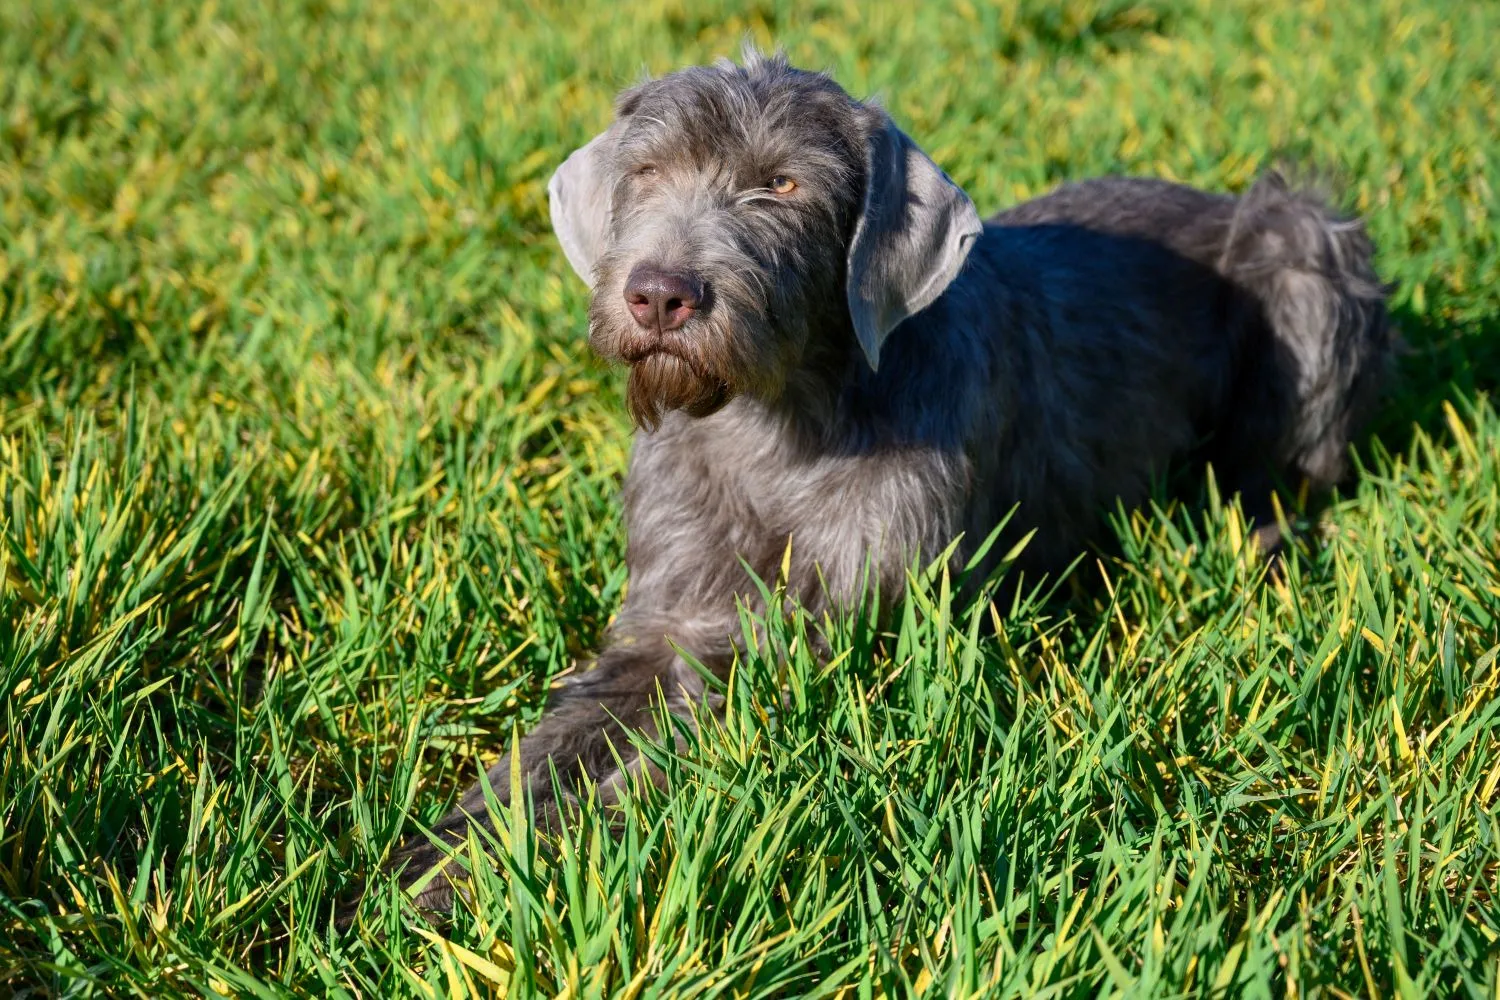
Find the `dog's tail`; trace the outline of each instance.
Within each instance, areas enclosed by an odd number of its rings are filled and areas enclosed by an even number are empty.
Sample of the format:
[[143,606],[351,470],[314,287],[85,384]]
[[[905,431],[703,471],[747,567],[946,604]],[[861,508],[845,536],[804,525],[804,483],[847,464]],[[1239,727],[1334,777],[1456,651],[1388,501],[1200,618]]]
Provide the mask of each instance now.
[[1388,290],[1373,270],[1373,247],[1360,221],[1335,215],[1315,194],[1290,189],[1279,173],[1263,176],[1238,202],[1223,247],[1218,270],[1255,298],[1269,341],[1245,346],[1262,357],[1246,359],[1254,382],[1251,412],[1241,411],[1241,417],[1252,420],[1269,418],[1275,425],[1262,427],[1261,446],[1270,445],[1283,475],[1304,479],[1314,488],[1328,488],[1344,476],[1348,443],[1373,403],[1392,351],[1392,335],[1385,303]]

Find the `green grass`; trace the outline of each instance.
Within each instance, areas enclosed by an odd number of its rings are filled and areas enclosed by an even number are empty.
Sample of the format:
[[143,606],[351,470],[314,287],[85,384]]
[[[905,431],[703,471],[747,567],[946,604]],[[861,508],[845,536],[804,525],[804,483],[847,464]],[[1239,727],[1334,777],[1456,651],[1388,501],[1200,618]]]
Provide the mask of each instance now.
[[[1484,398],[1500,374],[1499,5],[1479,0],[1035,0],[937,5],[725,0],[524,2],[0,0],[0,991],[37,995],[453,996],[471,992],[644,996],[1168,995],[1497,996],[1500,931],[1500,418]],[[734,52],[747,33],[884,100],[987,213],[1073,177],[1127,170],[1236,190],[1280,156],[1322,168],[1369,221],[1410,349],[1361,457],[1359,483],[1323,513],[1279,580],[1262,578],[1232,503],[1122,517],[1118,553],[1085,562],[1086,587],[1064,602],[963,609],[940,578],[914,578],[904,610],[883,635],[862,619],[834,623],[834,662],[810,660],[801,616],[746,623],[766,641],[732,676],[724,723],[653,749],[671,776],[669,792],[631,799],[615,834],[591,820],[550,846],[502,815],[496,869],[442,937],[409,916],[390,880],[377,877],[352,929],[332,928],[335,903],[538,716],[551,680],[594,646],[625,585],[617,490],[629,447],[618,376],[587,355],[584,295],[549,233],[543,187],[552,167],[605,123],[613,91],[637,77]]]

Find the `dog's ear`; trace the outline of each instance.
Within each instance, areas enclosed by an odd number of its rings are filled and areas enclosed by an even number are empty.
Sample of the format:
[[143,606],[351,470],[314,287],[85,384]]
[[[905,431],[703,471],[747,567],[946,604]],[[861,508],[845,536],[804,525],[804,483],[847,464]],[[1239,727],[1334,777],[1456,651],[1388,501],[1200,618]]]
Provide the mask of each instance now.
[[847,264],[847,300],[856,335],[872,369],[878,367],[881,345],[888,334],[903,320],[931,304],[956,277],[982,228],[978,213],[967,195],[883,112],[876,110],[879,117],[866,147],[867,180],[863,203],[850,245]]
[[556,235],[571,266],[588,284],[593,285],[593,266],[603,249],[610,223],[612,190],[614,185],[611,157],[615,129],[611,127],[571,154],[553,174],[548,184],[550,215]]

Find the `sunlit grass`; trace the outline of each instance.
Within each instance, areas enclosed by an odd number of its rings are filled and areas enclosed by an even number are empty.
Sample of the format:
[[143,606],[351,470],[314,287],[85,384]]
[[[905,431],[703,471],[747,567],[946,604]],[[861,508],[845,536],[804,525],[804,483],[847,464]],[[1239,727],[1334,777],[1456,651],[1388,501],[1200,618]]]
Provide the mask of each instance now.
[[[1086,0],[908,5],[841,3],[187,3],[0,1],[0,989],[24,995],[844,995],[1495,995],[1500,934],[1500,454],[1500,419],[1484,397],[1500,369],[1500,216],[1492,181],[1500,154],[1499,5],[1475,2]],[[638,76],[733,53],[747,33],[882,99],[987,212],[1075,177],[1125,170],[1236,190],[1282,158],[1318,169],[1369,222],[1409,348],[1349,491],[1313,520],[1279,576],[1265,577],[1233,502],[1122,514],[1114,550],[1085,557],[1071,598],[964,607],[941,577],[918,577],[894,622],[745,621],[763,641],[728,681],[724,719],[646,749],[670,776],[668,791],[631,799],[613,831],[595,813],[550,845],[504,808],[468,905],[442,933],[411,917],[393,883],[376,877],[350,930],[332,927],[337,903],[538,716],[550,681],[595,644],[626,583],[616,490],[630,443],[616,376],[590,359],[583,340],[584,293],[549,234],[544,186],[552,167],[606,122],[612,93]],[[833,635],[832,662],[808,654],[815,629]]]

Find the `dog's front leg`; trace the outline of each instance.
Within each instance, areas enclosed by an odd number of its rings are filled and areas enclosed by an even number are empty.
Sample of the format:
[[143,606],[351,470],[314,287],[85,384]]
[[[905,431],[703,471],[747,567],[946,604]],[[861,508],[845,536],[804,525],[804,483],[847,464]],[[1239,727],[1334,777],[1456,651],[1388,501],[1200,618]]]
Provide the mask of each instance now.
[[[665,640],[635,641],[623,637],[602,651],[594,667],[571,677],[553,696],[543,719],[519,743],[521,789],[534,803],[537,825],[543,829],[554,828],[562,805],[554,795],[551,773],[555,766],[566,794],[582,775],[597,777],[616,772],[615,753],[630,762],[635,757],[626,736],[627,727],[655,735],[655,711],[658,690],[672,697],[681,660]],[[511,800],[512,755],[507,754],[464,794],[456,808],[433,827],[434,840],[421,836],[396,854],[388,867],[402,871],[402,883],[409,888],[422,880],[432,868],[449,861],[444,847],[463,843],[471,825],[492,830],[485,800],[485,783],[503,805]],[[437,911],[451,910],[456,872],[451,880],[445,870],[432,877],[415,898],[419,908]]]

